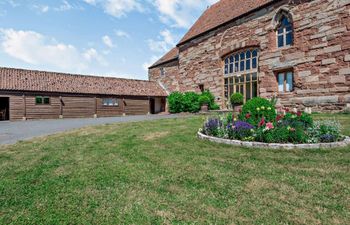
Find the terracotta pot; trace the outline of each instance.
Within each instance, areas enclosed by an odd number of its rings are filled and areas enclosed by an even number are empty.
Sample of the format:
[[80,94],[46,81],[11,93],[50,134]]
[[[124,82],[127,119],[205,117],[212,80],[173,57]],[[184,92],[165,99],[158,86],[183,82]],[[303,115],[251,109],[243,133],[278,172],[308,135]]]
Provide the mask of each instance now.
[[204,112],[208,112],[208,105],[202,105],[201,107],[201,111]]

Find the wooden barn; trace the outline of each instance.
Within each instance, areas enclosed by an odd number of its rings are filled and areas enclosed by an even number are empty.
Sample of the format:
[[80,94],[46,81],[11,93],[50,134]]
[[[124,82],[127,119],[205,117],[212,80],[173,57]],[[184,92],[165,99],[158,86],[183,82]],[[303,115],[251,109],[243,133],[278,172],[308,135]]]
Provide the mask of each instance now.
[[79,75],[39,71],[8,68],[0,68],[0,120],[52,119],[66,118],[108,117],[130,115],[138,115],[155,114],[165,111],[167,94],[163,88],[156,82],[138,80],[104,77]]

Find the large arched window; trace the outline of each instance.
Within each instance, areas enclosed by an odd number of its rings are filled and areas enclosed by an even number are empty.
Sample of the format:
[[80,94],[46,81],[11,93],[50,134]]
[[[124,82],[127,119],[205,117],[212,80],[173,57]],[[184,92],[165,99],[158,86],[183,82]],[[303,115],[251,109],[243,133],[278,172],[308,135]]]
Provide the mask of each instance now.
[[224,74],[225,76],[225,97],[228,99],[232,94],[237,92],[241,93],[244,97],[245,101],[258,96],[258,49],[248,49],[243,51],[234,53],[225,58]]
[[277,44],[278,48],[289,46],[291,46],[293,43],[293,26],[291,16],[283,11],[282,11],[278,17],[277,18],[277,32],[276,30],[277,36]]

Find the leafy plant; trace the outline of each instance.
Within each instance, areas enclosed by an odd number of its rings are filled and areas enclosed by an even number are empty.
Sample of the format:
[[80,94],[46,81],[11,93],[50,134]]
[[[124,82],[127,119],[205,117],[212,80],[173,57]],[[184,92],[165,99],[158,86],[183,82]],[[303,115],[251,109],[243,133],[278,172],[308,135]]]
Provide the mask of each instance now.
[[210,101],[209,97],[204,95],[203,97],[203,95],[199,97],[199,103],[201,106],[206,105],[208,105],[209,107]]
[[183,96],[183,103],[182,101],[183,107],[183,111],[186,112],[197,113],[200,109],[199,97],[201,96],[194,92],[185,92]]
[[203,129],[204,133],[208,135],[215,136],[217,136],[220,131],[219,132],[219,128],[222,126],[222,122],[217,118],[209,118],[205,123]]
[[239,116],[239,119],[247,122],[256,127],[257,127],[262,118],[264,118],[266,122],[274,122],[276,118],[276,111],[274,106],[268,100],[263,98],[258,97],[250,100],[243,105],[242,110],[242,111]]
[[212,110],[215,108],[215,96],[208,90],[204,91],[201,95],[201,96],[205,96],[208,97],[209,100],[208,105],[209,109]]
[[218,104],[214,103],[210,109],[213,110],[220,110],[220,106]]
[[183,105],[184,95],[182,93],[178,92],[174,92],[170,94],[168,98],[169,107],[169,111],[172,113],[178,113],[183,112],[184,108]]
[[242,94],[240,93],[235,93],[231,95],[230,98],[231,105],[234,106],[243,104],[243,100],[244,98]]

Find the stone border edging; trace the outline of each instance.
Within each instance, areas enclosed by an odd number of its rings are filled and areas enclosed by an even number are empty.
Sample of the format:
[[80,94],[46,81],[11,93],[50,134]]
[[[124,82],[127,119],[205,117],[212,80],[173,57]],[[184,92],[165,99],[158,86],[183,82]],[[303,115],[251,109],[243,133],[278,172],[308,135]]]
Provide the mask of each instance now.
[[219,138],[205,135],[199,131],[197,134],[200,139],[204,140],[208,140],[212,142],[226,144],[236,146],[252,148],[269,149],[285,149],[289,150],[294,149],[327,149],[331,148],[344,147],[350,144],[350,137],[346,136],[344,140],[340,142],[327,143],[307,144],[281,144],[273,143],[251,142],[235,140],[234,140]]

